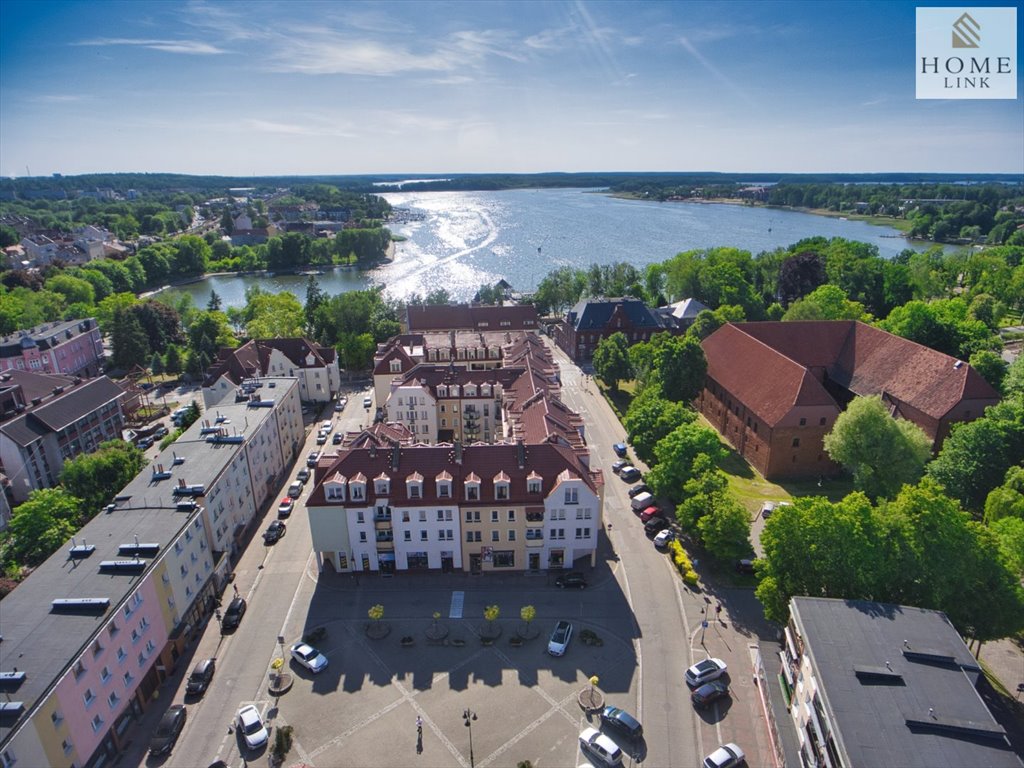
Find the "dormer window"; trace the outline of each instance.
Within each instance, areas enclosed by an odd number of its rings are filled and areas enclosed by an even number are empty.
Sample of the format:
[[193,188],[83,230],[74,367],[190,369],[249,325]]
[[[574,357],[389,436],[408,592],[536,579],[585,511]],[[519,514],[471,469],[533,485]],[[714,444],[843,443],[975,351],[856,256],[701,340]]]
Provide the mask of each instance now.
[[366,478],[360,471],[349,483],[349,493],[351,501],[363,501],[366,497]]
[[398,359],[394,359],[390,361],[390,372],[395,373],[401,373],[401,361]]
[[564,502],[566,504],[578,504],[578,489],[574,487],[565,489]]
[[423,477],[417,472],[415,472],[406,478],[407,495],[409,499],[421,499],[423,495]]
[[324,481],[325,497],[328,501],[345,501],[346,478],[339,473]]
[[509,499],[510,480],[509,476],[503,471],[494,477],[494,482],[495,498],[499,500],[505,500]]
[[375,493],[378,495],[388,495],[390,491],[390,478],[383,473],[374,479],[375,489]]
[[473,385],[466,385],[464,388],[466,397],[476,397],[476,387]]
[[471,473],[467,478],[465,482],[465,487],[466,499],[472,501],[480,499],[480,478],[473,473]]
[[527,489],[528,493],[541,493],[542,480],[541,476],[535,472],[531,472],[527,479]]
[[437,393],[438,397],[448,397],[448,387],[444,385],[439,385],[437,388]]
[[448,472],[444,471],[435,477],[437,497],[442,498],[451,498],[452,494],[451,489],[452,477]]

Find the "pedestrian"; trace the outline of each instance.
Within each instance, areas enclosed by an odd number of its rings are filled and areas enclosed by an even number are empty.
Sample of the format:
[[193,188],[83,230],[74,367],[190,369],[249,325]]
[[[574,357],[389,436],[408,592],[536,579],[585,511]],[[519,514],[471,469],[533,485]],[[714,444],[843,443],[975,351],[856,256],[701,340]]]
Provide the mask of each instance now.
[[717,620],[721,623],[722,604],[720,602],[716,604],[715,612]]
[[421,716],[417,714],[416,723],[418,735],[422,735],[423,720]]
[[237,585],[233,584],[233,588],[235,597],[239,597],[239,591]]

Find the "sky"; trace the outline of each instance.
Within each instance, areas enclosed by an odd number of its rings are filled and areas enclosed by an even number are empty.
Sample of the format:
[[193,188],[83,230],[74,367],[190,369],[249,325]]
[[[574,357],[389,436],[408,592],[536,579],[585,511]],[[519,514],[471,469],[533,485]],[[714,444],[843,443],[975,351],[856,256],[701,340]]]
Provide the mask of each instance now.
[[202,2],[1,0],[0,11],[0,175],[13,176],[107,172],[170,172],[223,175],[599,171],[863,172],[1024,173],[1024,91],[1018,74],[1018,100],[915,100],[915,3],[891,2],[467,2]]

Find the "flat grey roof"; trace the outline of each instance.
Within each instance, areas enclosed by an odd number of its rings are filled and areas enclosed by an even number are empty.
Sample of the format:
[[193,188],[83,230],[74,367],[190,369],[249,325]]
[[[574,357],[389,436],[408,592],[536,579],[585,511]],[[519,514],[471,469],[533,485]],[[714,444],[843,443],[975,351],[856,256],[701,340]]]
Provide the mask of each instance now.
[[[0,672],[26,671],[25,681],[15,690],[10,690],[10,700],[23,702],[26,710],[16,723],[5,720],[0,727],[0,742],[21,725],[50,686],[55,683],[81,654],[120,605],[145,578],[171,542],[177,539],[199,511],[179,512],[171,490],[181,477],[190,485],[203,484],[208,488],[244,445],[236,443],[210,444],[201,433],[205,421],[213,422],[218,414],[226,418],[222,425],[232,432],[249,436],[274,412],[270,407],[250,408],[244,403],[225,405],[205,414],[150,465],[145,467],[118,496],[129,496],[112,511],[101,511],[75,535],[75,542],[96,545],[96,550],[88,557],[76,560],[69,557],[70,541],[53,554],[0,603],[0,636]],[[136,535],[140,543],[159,543],[159,556],[147,559],[146,570],[138,573],[100,573],[99,565],[102,560],[126,559],[118,551],[120,544],[132,544]],[[51,601],[62,598],[107,598],[110,606],[101,614],[52,613]],[[265,379],[260,394],[270,400],[296,383],[295,379]],[[152,481],[152,468],[160,463],[173,474],[170,480]],[[173,454],[186,458],[181,465],[173,466]],[[267,381],[283,382],[287,385],[268,388]]]
[[1021,762],[975,688],[981,669],[944,613],[925,609],[864,601],[795,597],[790,604],[836,729],[836,734],[853,765],[868,768],[963,768],[967,766],[1021,768]]

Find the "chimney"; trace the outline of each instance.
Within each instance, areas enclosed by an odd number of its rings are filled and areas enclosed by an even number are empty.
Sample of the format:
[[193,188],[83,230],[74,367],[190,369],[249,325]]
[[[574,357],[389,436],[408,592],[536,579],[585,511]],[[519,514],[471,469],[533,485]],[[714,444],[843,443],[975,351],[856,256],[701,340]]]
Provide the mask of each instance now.
[[461,441],[456,439],[454,442],[454,459],[456,464],[461,465],[463,458],[463,447]]
[[524,469],[525,467],[526,456],[525,447],[522,439],[518,439],[516,444],[518,464],[519,469]]
[[397,443],[392,447],[391,462],[391,468],[393,472],[397,472],[399,468],[400,458],[400,447]]
[[370,459],[376,459],[377,448],[376,444],[370,441],[369,448],[369,455]]

